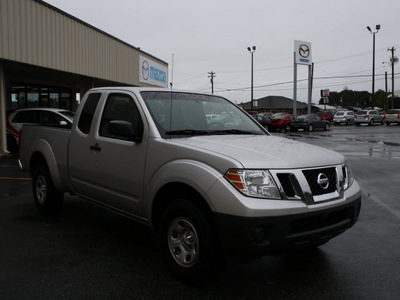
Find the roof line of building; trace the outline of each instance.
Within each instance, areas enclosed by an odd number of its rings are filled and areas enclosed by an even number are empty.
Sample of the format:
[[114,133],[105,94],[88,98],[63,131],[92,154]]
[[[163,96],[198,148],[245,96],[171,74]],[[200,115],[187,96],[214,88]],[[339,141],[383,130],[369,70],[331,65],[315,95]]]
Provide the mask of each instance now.
[[123,44],[136,50],[153,58],[163,63],[168,64],[168,63],[158,58],[153,55],[146,52],[142,50],[138,47],[132,45],[114,36],[96,27],[78,18],[60,9],[42,0],[32,0],[34,1],[58,12],[66,16],[67,17],[72,19],[80,23],[109,37]]

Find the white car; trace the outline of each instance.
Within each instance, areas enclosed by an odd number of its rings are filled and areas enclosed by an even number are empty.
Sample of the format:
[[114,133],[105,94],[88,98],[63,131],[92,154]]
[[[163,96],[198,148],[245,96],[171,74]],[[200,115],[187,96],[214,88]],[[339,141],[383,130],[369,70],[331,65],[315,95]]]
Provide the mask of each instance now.
[[338,111],[334,116],[333,121],[335,125],[337,125],[341,123],[343,123],[347,125],[354,124],[354,112],[352,111]]
[[385,124],[388,125],[392,124],[393,123],[400,125],[400,109],[390,109],[386,112],[385,117]]
[[367,124],[370,126],[376,124],[374,123],[379,123],[384,124],[384,116],[381,114],[376,110],[360,110],[362,111],[358,111],[355,115],[355,124],[358,126],[362,124],[362,123]]
[[7,114],[7,140],[8,148],[11,153],[18,153],[19,141],[20,139],[22,126],[26,124],[36,124],[59,125],[71,126],[73,122],[74,114],[73,112],[68,110],[55,108],[28,108],[24,109],[20,109],[11,111]]

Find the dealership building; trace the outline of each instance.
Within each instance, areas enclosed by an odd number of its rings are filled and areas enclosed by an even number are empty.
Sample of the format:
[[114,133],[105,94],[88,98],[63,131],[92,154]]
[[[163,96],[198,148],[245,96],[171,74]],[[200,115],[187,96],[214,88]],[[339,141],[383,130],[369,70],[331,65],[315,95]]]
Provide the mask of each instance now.
[[7,155],[7,111],[15,109],[37,107],[49,107],[75,110],[79,97],[92,87],[107,86],[147,86],[168,87],[168,64],[152,55],[82,21],[41,0],[0,0],[0,147],[0,155]]

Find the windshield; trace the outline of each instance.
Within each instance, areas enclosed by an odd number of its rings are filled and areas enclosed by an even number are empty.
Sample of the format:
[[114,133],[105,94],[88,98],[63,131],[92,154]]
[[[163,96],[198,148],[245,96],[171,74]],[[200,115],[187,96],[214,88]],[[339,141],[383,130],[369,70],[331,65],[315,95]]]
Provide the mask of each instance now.
[[59,113],[66,117],[66,118],[72,122],[73,122],[74,117],[74,113],[71,111],[59,111]]
[[162,137],[166,138],[199,135],[224,134],[267,134],[257,123],[240,109],[224,98],[208,95],[204,95],[187,93],[154,91],[152,92],[142,92],[141,94],[153,118]]

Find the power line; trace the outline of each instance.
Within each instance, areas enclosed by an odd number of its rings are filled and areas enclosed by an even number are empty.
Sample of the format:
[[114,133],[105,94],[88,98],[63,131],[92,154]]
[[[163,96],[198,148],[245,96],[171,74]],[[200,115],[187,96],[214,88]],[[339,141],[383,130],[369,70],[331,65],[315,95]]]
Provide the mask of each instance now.
[[[325,80],[337,79],[358,78],[368,78],[372,76],[373,75],[367,74],[363,74],[365,75],[355,75],[335,76],[330,76],[314,77],[314,80]],[[254,86],[254,89],[258,89],[263,88],[277,86],[281,85],[292,84],[294,80],[289,80],[291,81],[287,81],[269,84],[263,85]],[[218,90],[219,92],[226,91],[245,91],[251,88],[249,87],[242,87],[244,88],[222,89]],[[386,75],[384,74],[377,74],[374,76],[379,77],[383,77]],[[297,81],[300,82],[306,81],[309,79],[301,79]],[[394,76],[400,75],[400,73],[395,73]],[[336,84],[333,86],[335,86],[340,84]]]

